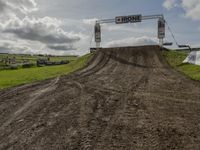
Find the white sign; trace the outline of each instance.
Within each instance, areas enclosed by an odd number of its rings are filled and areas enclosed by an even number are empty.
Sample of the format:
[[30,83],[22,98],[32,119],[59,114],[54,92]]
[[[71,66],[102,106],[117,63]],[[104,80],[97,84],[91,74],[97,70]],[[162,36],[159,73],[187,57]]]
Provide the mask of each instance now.
[[116,25],[117,24],[130,23],[141,22],[142,18],[142,15],[132,15],[130,16],[119,16],[115,18]]
[[95,28],[95,42],[101,42],[101,27],[99,23],[96,23]]
[[158,21],[158,38],[161,39],[165,38],[165,21],[166,20],[160,19]]

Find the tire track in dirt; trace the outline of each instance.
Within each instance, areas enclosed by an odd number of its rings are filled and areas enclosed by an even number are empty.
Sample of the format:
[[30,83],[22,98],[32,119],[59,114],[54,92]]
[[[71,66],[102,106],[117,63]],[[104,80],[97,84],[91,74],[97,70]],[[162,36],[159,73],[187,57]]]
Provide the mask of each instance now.
[[51,91],[54,90],[55,90],[56,86],[57,82],[58,84],[59,78],[60,77],[56,78],[49,83],[46,88],[40,89],[36,91],[32,94],[30,96],[29,101],[26,102],[22,107],[12,114],[12,115],[9,120],[8,120],[0,126],[0,132],[2,129],[3,131],[5,127],[6,127],[13,121],[18,117],[19,117],[21,113],[24,113],[22,112],[26,110],[30,107],[32,106],[30,105],[34,105],[34,104],[39,97],[46,93]]
[[[14,107],[15,109],[6,113],[1,116],[5,121],[0,124],[1,128],[0,139],[0,149],[14,149],[18,150],[29,149],[40,149],[44,150],[55,149],[67,149],[71,150],[76,149],[100,150],[115,149],[153,149],[175,149],[186,150],[191,149],[198,150],[200,147],[200,105],[200,85],[171,69],[162,56],[159,46],[143,46],[141,47],[111,48],[103,49],[97,52],[85,68],[73,74],[59,78],[59,81],[53,80],[43,82],[35,86],[16,88],[1,92],[0,109],[4,107],[10,109]],[[24,122],[16,122],[16,120],[24,118]],[[9,91],[16,97],[10,97]],[[21,100],[16,107],[14,103]]]

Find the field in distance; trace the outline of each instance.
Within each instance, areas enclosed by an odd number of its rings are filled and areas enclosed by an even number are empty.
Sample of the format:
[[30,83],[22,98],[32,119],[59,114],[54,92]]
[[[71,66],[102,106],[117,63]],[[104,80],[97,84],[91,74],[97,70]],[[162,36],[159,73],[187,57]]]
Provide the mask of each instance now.
[[70,61],[70,62],[75,60],[79,57],[77,56],[63,56],[45,55],[38,55],[14,54],[0,54],[0,70],[11,69],[19,69],[23,68],[23,66],[25,63],[27,67],[27,64],[29,64],[28,68],[35,67],[37,67],[37,61],[40,60],[49,60],[51,62],[57,62],[66,61]]
[[[3,70],[5,69],[0,69],[0,89],[8,88],[11,87],[24,84],[31,83],[37,81],[39,81],[67,74],[75,71],[83,67],[87,64],[87,62],[92,55],[93,54],[87,54],[87,55],[80,57],[75,56],[51,57],[50,59],[54,61],[60,61],[64,59],[66,59],[70,61],[68,64],[51,66],[38,67],[37,68],[36,63],[34,67],[23,69],[22,68],[16,69],[9,69]],[[19,60],[24,59],[28,59],[34,63],[40,56],[34,56],[26,55],[28,56],[15,55],[16,59]],[[8,57],[12,57],[14,56],[10,56]]]

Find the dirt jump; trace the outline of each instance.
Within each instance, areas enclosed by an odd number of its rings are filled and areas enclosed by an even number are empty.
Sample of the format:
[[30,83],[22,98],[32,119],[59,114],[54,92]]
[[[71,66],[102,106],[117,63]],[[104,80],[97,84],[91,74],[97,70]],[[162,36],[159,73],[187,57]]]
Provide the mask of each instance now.
[[159,46],[142,46],[138,47],[110,48],[103,49],[95,53],[94,57],[89,62],[87,67],[72,74],[58,78],[48,80],[38,83],[31,84],[0,91],[0,150],[87,150],[170,150],[174,149],[179,150],[200,150],[200,83],[192,80],[172,69],[167,63],[163,57]]

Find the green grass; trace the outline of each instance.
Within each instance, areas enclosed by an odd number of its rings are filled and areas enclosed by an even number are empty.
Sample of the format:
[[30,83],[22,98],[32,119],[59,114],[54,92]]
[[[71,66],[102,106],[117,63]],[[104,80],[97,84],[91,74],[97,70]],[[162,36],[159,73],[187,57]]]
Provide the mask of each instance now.
[[164,54],[164,55],[170,65],[177,70],[184,73],[185,74],[194,80],[196,80],[200,81],[200,66],[189,64],[184,64],[182,63],[185,58],[187,57],[188,53],[186,52],[169,51],[166,51],[162,53]]
[[0,71],[0,89],[8,88],[11,87],[23,84],[31,83],[36,81],[40,81],[46,79],[62,75],[68,74],[84,67],[87,63],[90,57],[92,57],[92,54],[88,54],[84,56],[77,59],[78,60],[73,61],[66,65],[55,66],[47,67],[41,67],[25,69],[11,70],[4,70]]

